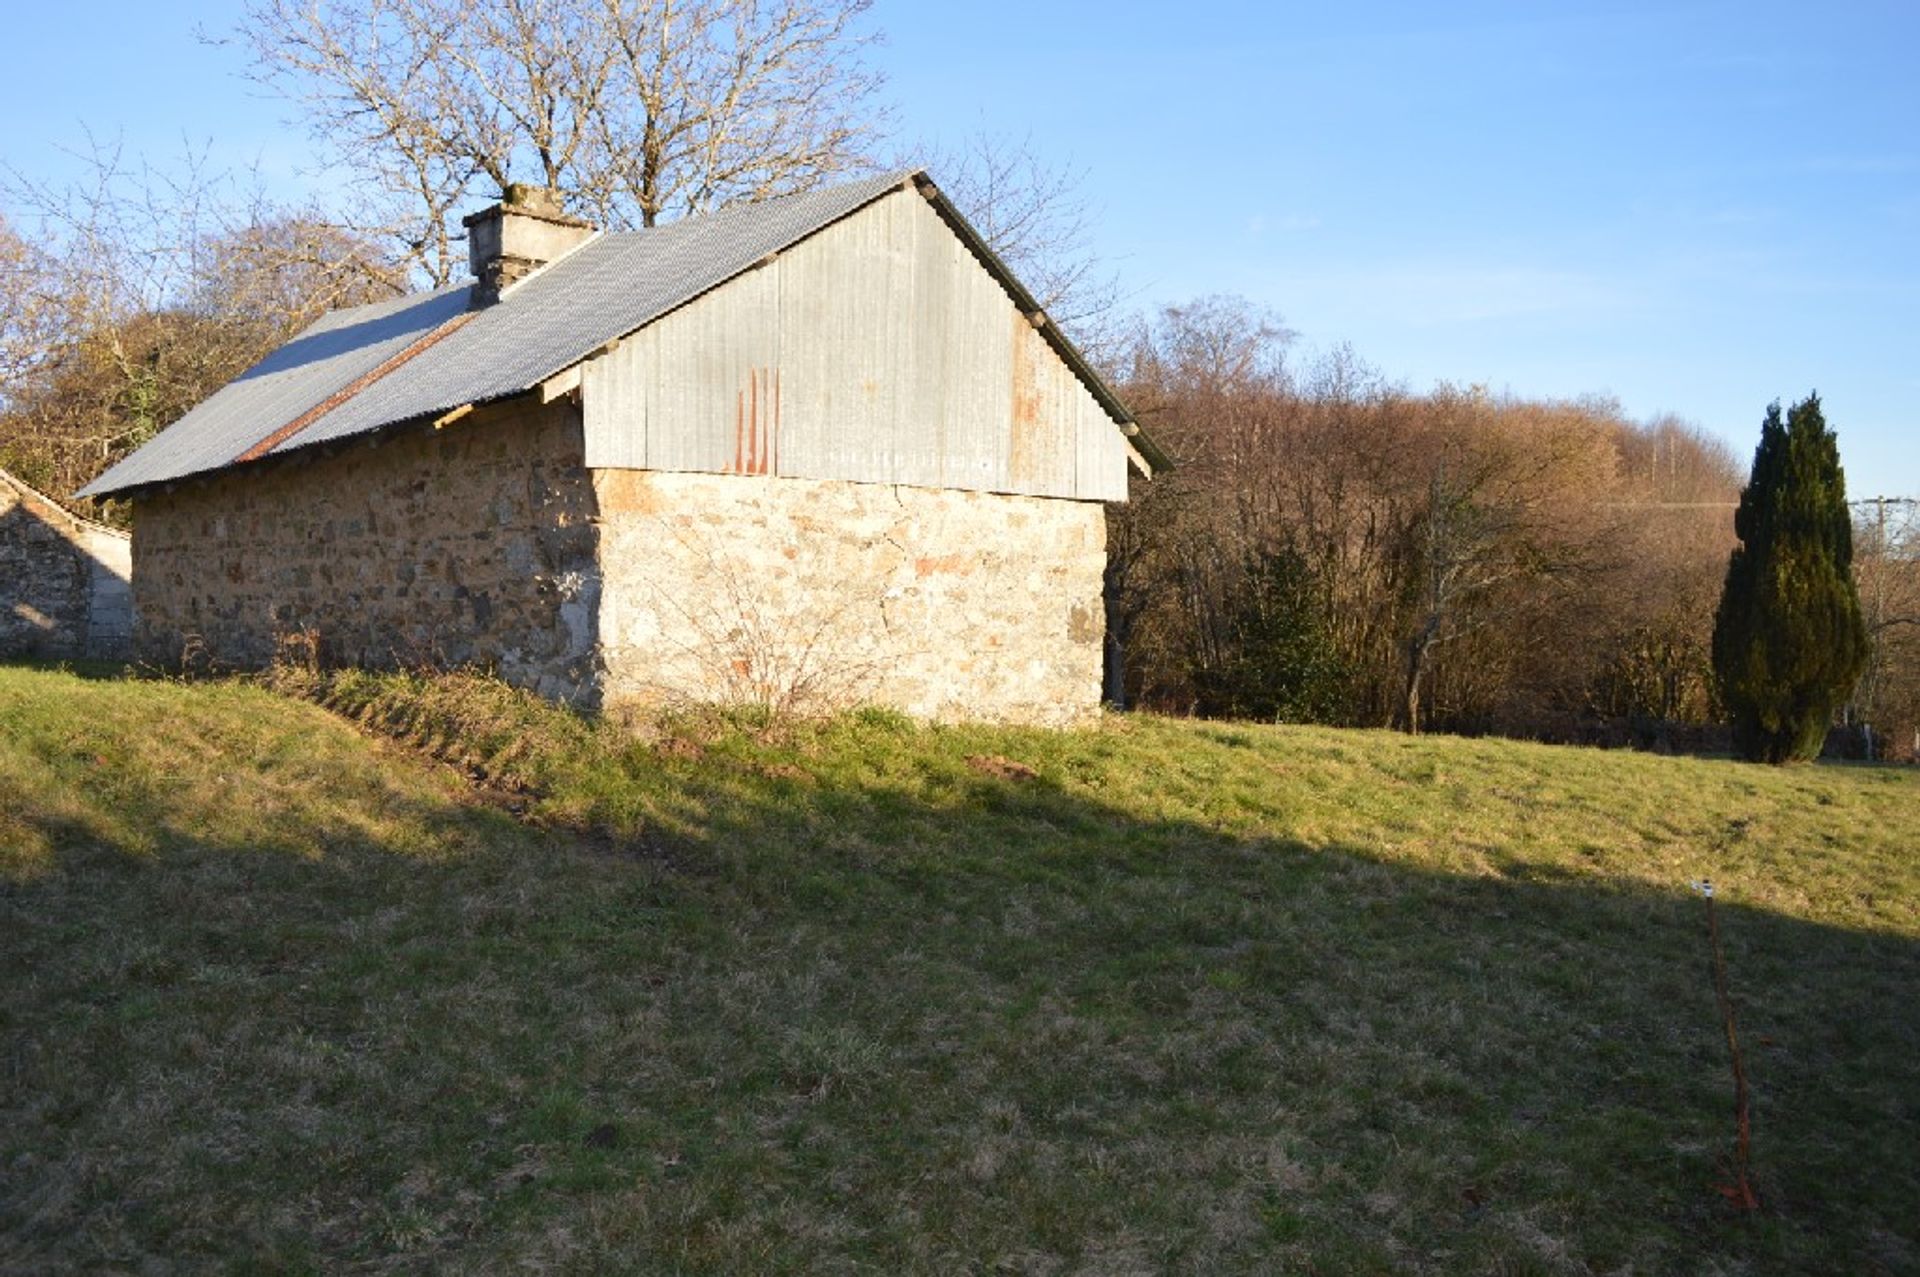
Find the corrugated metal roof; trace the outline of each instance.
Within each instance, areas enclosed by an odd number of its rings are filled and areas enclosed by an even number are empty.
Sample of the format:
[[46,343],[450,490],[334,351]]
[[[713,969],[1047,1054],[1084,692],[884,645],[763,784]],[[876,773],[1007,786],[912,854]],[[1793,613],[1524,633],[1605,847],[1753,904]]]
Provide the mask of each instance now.
[[465,308],[468,290],[464,286],[329,313],[253,368],[208,398],[156,437],[87,485],[78,495],[91,497],[222,468],[274,430],[332,395]]
[[[897,188],[915,174],[899,172],[628,233],[599,236],[527,279],[409,360],[395,358],[465,311],[469,291],[463,286],[331,313],[81,490],[80,496],[100,496],[222,469],[333,397],[338,402],[269,449],[281,454],[478,402],[521,393],[807,236]],[[1120,422],[1131,420],[1074,351],[1069,358]],[[391,361],[395,365],[357,391],[354,385]],[[1018,299],[1025,291],[1005,276]]]

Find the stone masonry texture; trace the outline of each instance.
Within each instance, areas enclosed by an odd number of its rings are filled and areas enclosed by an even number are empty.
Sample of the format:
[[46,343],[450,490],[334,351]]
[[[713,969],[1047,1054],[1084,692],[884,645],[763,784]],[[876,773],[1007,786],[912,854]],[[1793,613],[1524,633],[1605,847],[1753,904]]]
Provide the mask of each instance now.
[[306,461],[289,458],[248,466],[135,500],[136,647],[143,658],[161,663],[259,667],[283,655],[368,668],[481,666],[557,700],[591,700],[595,692],[595,536],[577,407],[562,402],[541,407],[525,399],[469,414],[439,430],[422,428]]
[[1058,725],[1081,721],[1099,710],[1105,515],[1099,503],[852,482],[603,469],[594,473],[601,522],[602,606],[600,625],[607,702],[689,699],[757,703],[811,710],[877,702],[929,719],[992,719]]
[[0,657],[119,658],[126,656],[132,610],[127,585],[130,569],[127,535],[74,515],[44,495],[0,471]]
[[267,461],[135,500],[136,646],[149,661],[257,668],[282,655],[334,664],[489,668],[548,697],[584,705],[722,702],[809,713],[860,704],[886,704],[923,718],[1071,724],[1099,710],[1105,521],[1100,503],[866,483],[585,468],[579,407],[564,400],[541,408],[529,397],[307,461]]

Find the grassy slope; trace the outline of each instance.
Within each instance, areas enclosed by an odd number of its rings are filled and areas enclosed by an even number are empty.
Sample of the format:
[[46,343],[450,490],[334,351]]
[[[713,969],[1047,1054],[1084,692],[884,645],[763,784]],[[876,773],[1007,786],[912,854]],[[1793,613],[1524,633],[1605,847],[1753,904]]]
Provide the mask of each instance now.
[[[251,1269],[1077,1271],[1913,1271],[1920,1266],[1920,773],[1851,767],[1781,770],[1489,742],[1128,719],[1088,734],[916,729],[876,714],[767,742],[743,731],[687,722],[647,745],[478,683],[347,678],[323,692],[335,706],[528,792],[529,828],[441,767],[312,706],[245,685],[97,681],[0,668],[0,1272],[227,1263]],[[1713,1003],[1701,905],[1685,882],[1714,876],[1754,1086],[1759,1218],[1735,1219],[1711,1189],[1732,1133],[1726,1050]],[[1031,764],[1036,779],[997,776],[984,754]]]

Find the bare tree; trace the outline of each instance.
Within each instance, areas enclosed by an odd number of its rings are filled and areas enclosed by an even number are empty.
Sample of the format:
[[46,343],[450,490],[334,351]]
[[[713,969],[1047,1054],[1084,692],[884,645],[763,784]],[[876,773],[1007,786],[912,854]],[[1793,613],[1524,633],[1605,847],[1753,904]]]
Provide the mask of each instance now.
[[979,131],[952,148],[932,147],[911,153],[903,163],[930,170],[955,205],[1055,321],[1095,358],[1114,356],[1123,336],[1118,330],[1118,311],[1124,297],[1119,275],[1093,245],[1094,212],[1084,192],[1086,173],[1070,164],[1052,163],[1035,150],[1030,136],[1018,140]]
[[1426,501],[1403,544],[1413,563],[1407,577],[1415,590],[1399,722],[1409,733],[1421,730],[1423,686],[1435,649],[1491,627],[1499,627],[1509,645],[1523,633],[1517,615],[1538,607],[1544,595],[1604,563],[1595,518],[1617,470],[1613,440],[1589,419],[1555,420],[1556,415],[1528,405],[1496,402],[1477,386],[1464,392],[1442,385],[1430,399]]
[[1118,705],[1127,699],[1127,671],[1144,699],[1193,708],[1190,673],[1219,665],[1226,642],[1231,598],[1249,551],[1263,533],[1250,518],[1255,504],[1241,480],[1272,443],[1289,382],[1283,352],[1293,336],[1273,314],[1235,297],[1209,297],[1167,308],[1133,334],[1124,382],[1129,401],[1175,462],[1172,471],[1135,486],[1128,505],[1109,507],[1106,588],[1108,699]]
[[53,269],[43,249],[20,236],[4,216],[0,216],[0,410],[4,407],[35,374],[52,354],[64,299],[53,285]]
[[449,282],[464,270],[455,217],[485,188],[526,180],[559,190],[569,208],[610,227],[652,226],[662,219],[807,189],[837,174],[863,168],[885,119],[873,101],[882,79],[863,59],[875,36],[859,26],[871,0],[507,0],[473,7],[464,0],[254,0],[240,31],[255,55],[255,74],[306,108],[313,133],[338,164],[371,173],[380,188],[354,225],[389,238],[435,285]]
[[1868,745],[1873,756],[1920,757],[1920,500],[1878,497],[1854,501],[1854,571],[1872,644],[1871,656],[1848,707],[1848,719],[1869,729]]
[[272,204],[229,175],[210,173],[192,153],[168,170],[125,161],[116,145],[95,146],[83,180],[67,186],[37,183],[11,172],[0,188],[22,218],[19,229],[0,236],[0,280],[7,296],[0,314],[0,354],[9,376],[0,392],[0,461],[57,495],[69,492],[228,381],[327,309],[394,295],[404,287],[404,274],[366,242],[310,210]]
[[631,9],[629,0],[602,0],[600,13],[619,51],[615,91],[632,90],[637,118],[604,109],[594,115],[601,161],[618,182],[618,196],[605,202],[603,214],[610,222],[624,217],[629,207],[649,226],[665,215],[692,214],[733,202],[766,198],[814,186],[839,173],[864,167],[885,117],[872,99],[883,81],[860,57],[875,37],[855,29],[871,0],[696,0],[680,5],[664,0]]
[[[1607,540],[1611,562],[1605,590],[1589,607],[1555,617],[1561,669],[1577,670],[1580,662],[1568,658],[1580,647],[1604,657],[1575,697],[1582,709],[1650,727],[1657,737],[1668,735],[1673,724],[1705,724],[1714,716],[1715,685],[1711,662],[1711,632],[1725,572],[1725,560],[1734,543],[1732,516],[1745,475],[1745,467],[1724,441],[1676,418],[1662,417],[1637,427],[1622,420],[1614,431],[1620,471],[1615,510],[1620,517]],[[1588,406],[1604,415],[1619,416],[1618,404],[1595,402]]]

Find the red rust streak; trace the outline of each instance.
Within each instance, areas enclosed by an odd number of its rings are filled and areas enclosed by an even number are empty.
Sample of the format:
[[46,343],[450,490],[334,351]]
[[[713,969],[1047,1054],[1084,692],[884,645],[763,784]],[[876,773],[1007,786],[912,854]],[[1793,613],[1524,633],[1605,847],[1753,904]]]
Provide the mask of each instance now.
[[756,371],[750,369],[749,394],[749,427],[747,464],[749,473],[758,475],[761,471],[759,457],[760,449],[759,394],[758,376]]
[[732,465],[732,473],[744,473],[745,392],[736,391],[736,448]]
[[370,371],[362,375],[251,446],[234,458],[234,464],[258,459],[307,428],[313,423],[464,326],[474,316],[472,311],[457,316],[432,329]]

